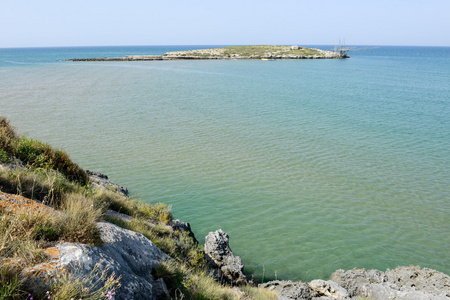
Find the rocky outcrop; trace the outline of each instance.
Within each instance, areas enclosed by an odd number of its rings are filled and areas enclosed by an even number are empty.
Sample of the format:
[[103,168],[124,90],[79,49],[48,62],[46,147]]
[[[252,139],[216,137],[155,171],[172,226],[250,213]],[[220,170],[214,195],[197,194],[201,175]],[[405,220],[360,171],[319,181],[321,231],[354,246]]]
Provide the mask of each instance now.
[[392,270],[388,269],[385,273],[378,270],[355,269],[346,271],[342,270],[337,271],[331,275],[331,280],[335,281],[347,290],[351,297],[361,296],[376,300],[380,299],[435,299],[450,300],[450,276],[435,270],[424,268],[422,269],[417,266],[409,266],[407,267],[398,267]]
[[276,292],[279,300],[309,300],[354,299],[367,298],[373,300],[383,300],[387,299],[406,300],[412,299],[417,300],[450,300],[450,276],[434,270],[415,266],[399,267],[393,270],[388,269],[386,272],[375,270],[355,269],[346,271],[339,270],[332,274],[329,281],[319,280],[314,280],[308,283],[287,281],[272,281],[259,286]]
[[309,287],[311,288],[312,294],[315,297],[327,297],[333,299],[347,299],[349,296],[348,292],[345,289],[335,282],[330,280],[329,281],[319,280],[321,279],[317,280],[314,280],[308,283]]
[[100,248],[77,243],[62,243],[46,250],[51,256],[51,260],[44,264],[35,266],[25,270],[26,276],[30,282],[44,287],[46,281],[66,273],[71,274],[80,278],[92,276],[92,270],[98,268],[98,276],[93,279],[98,280],[101,272],[107,268],[107,275],[101,280],[106,281],[109,276],[113,274],[117,277],[121,277],[120,281],[121,287],[115,291],[115,299],[159,299],[169,294],[163,280],[153,278],[152,271],[156,266],[169,257],[154,244],[141,234],[121,228],[110,223],[100,222],[98,226],[104,243]]
[[210,232],[205,239],[205,254],[208,265],[213,271],[214,277],[219,281],[224,281],[233,285],[241,285],[248,282],[247,278],[244,274],[244,266],[240,257],[239,256],[235,256],[229,246],[229,236],[220,229],[214,232]]
[[114,183],[108,179],[108,176],[104,174],[87,170],[86,171],[87,175],[88,174],[90,180],[93,185],[98,186],[104,189],[108,189],[119,193],[123,195],[124,196],[128,196],[128,190],[127,188]]
[[192,238],[195,244],[198,245],[198,241],[195,236],[192,230],[191,229],[190,224],[186,222],[184,222],[178,219],[171,221],[169,225],[174,231],[187,232],[188,236]]
[[274,291],[277,295],[278,300],[306,299],[312,299],[311,289],[308,284],[300,282],[284,281],[274,280],[276,281],[271,281],[260,285],[260,287],[265,288],[269,290]]
[[259,286],[275,292],[276,292],[279,300],[304,300],[349,299],[349,296],[347,291],[336,283],[332,281],[314,280],[308,283],[287,281],[280,281],[276,280],[261,285]]

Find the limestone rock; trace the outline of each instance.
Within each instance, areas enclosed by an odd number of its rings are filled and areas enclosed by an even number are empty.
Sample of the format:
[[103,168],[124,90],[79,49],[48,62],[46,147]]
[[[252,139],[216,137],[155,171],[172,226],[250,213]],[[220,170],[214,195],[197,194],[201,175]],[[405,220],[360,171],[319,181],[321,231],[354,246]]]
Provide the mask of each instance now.
[[346,289],[351,297],[367,297],[374,300],[383,299],[413,299],[450,300],[450,276],[435,270],[424,268],[422,269],[417,266],[410,266],[408,267],[398,267],[393,270],[388,269],[385,273],[378,270],[355,269],[346,271],[339,270],[332,274],[331,279]]
[[220,229],[214,232],[210,232],[205,239],[205,253],[208,264],[214,271],[215,279],[223,280],[233,285],[237,285],[244,284],[248,281],[243,272],[244,266],[240,257],[239,256],[235,256],[229,246],[229,236]]
[[312,291],[315,297],[321,297],[323,296],[328,297],[332,299],[345,299],[349,297],[347,290],[346,290],[340,286],[335,282],[330,280],[331,281],[318,280],[314,280],[308,283],[308,284]]
[[119,185],[109,180],[107,175],[101,173],[89,171],[90,170],[86,170],[86,172],[89,176],[90,180],[94,185],[99,186],[105,189],[111,189],[118,192],[124,196],[128,196],[128,189],[125,187]]
[[101,247],[97,247],[76,243],[65,243],[59,244],[53,249],[54,254],[52,260],[43,267],[38,265],[31,270],[27,270],[28,274],[36,274],[35,281],[53,278],[55,274],[60,274],[62,270],[66,270],[70,273],[82,277],[88,277],[90,272],[97,266],[100,272],[108,268],[108,276],[114,272],[116,276],[121,276],[121,287],[116,292],[115,299],[158,299],[168,295],[168,291],[162,279],[156,280],[152,274],[153,269],[161,262],[169,258],[153,243],[141,234],[121,228],[110,223],[100,222],[98,226],[101,233],[101,237],[104,243]]
[[275,280],[259,285],[259,287],[265,288],[271,291],[276,292],[278,300],[311,300],[313,296],[312,291],[308,284],[301,282],[283,281]]
[[123,221],[128,223],[132,221],[133,218],[130,216],[129,215],[114,211],[110,209],[109,209],[105,212],[106,216],[117,219],[119,219]]
[[169,225],[171,226],[174,231],[187,232],[189,237],[190,237],[194,240],[195,244],[198,244],[198,242],[192,230],[191,229],[190,224],[186,222],[184,222],[178,219],[171,221]]

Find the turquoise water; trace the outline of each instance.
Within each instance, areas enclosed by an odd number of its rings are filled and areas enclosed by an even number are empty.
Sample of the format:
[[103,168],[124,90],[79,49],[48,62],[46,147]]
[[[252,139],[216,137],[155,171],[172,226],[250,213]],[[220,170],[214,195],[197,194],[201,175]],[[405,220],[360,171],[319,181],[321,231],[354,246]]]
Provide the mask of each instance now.
[[414,47],[357,47],[346,60],[248,61],[223,60],[207,61],[105,62],[62,62],[65,58],[157,54],[197,46],[139,47],[0,49],[0,115],[9,117],[22,134],[46,141],[65,150],[83,167],[108,174],[111,179],[129,188],[134,196],[148,202],[163,202],[171,204],[176,217],[189,222],[201,243],[208,232],[221,228],[231,235],[231,248],[242,257],[247,271],[268,278],[307,280],[328,277],[334,270],[358,267],[383,269],[413,264],[450,273],[450,200],[450,48]]

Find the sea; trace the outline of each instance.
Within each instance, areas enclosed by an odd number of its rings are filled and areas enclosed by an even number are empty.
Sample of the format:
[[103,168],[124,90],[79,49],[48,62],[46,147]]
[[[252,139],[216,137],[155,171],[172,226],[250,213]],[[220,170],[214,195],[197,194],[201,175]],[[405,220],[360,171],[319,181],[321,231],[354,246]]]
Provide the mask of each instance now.
[[[247,274],[260,280],[281,279],[301,280],[326,279],[337,269],[363,268],[384,270],[404,265],[418,265],[450,274],[450,47],[350,46],[349,59],[307,60],[206,60],[119,62],[70,62],[65,59],[163,53],[170,51],[217,47],[213,45],[190,46],[140,46],[0,49],[0,115],[8,117],[19,133],[63,149],[83,168],[107,174],[111,180],[128,188],[132,197],[150,203],[163,202],[171,206],[174,217],[189,223],[201,244],[209,232],[221,229],[229,234],[231,250],[242,258]],[[325,45],[316,48],[331,49]]]

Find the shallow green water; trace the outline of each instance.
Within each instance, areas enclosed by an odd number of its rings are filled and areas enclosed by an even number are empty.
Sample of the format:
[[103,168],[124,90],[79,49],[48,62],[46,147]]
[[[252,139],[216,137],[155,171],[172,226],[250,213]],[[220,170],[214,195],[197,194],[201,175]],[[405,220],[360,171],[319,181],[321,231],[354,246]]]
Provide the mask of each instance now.
[[230,234],[232,250],[242,257],[247,270],[259,276],[298,279],[327,278],[335,269],[359,267],[384,269],[402,265],[417,264],[450,273],[449,203],[450,169],[450,48],[400,48],[388,47],[358,51],[349,60],[261,61],[197,61],[82,63],[47,62],[0,65],[0,115],[8,116],[20,132],[63,148],[83,167],[108,174],[112,180],[129,188],[134,195],[145,201],[172,203],[175,216],[190,223],[199,240],[203,241],[206,234],[220,228]]

